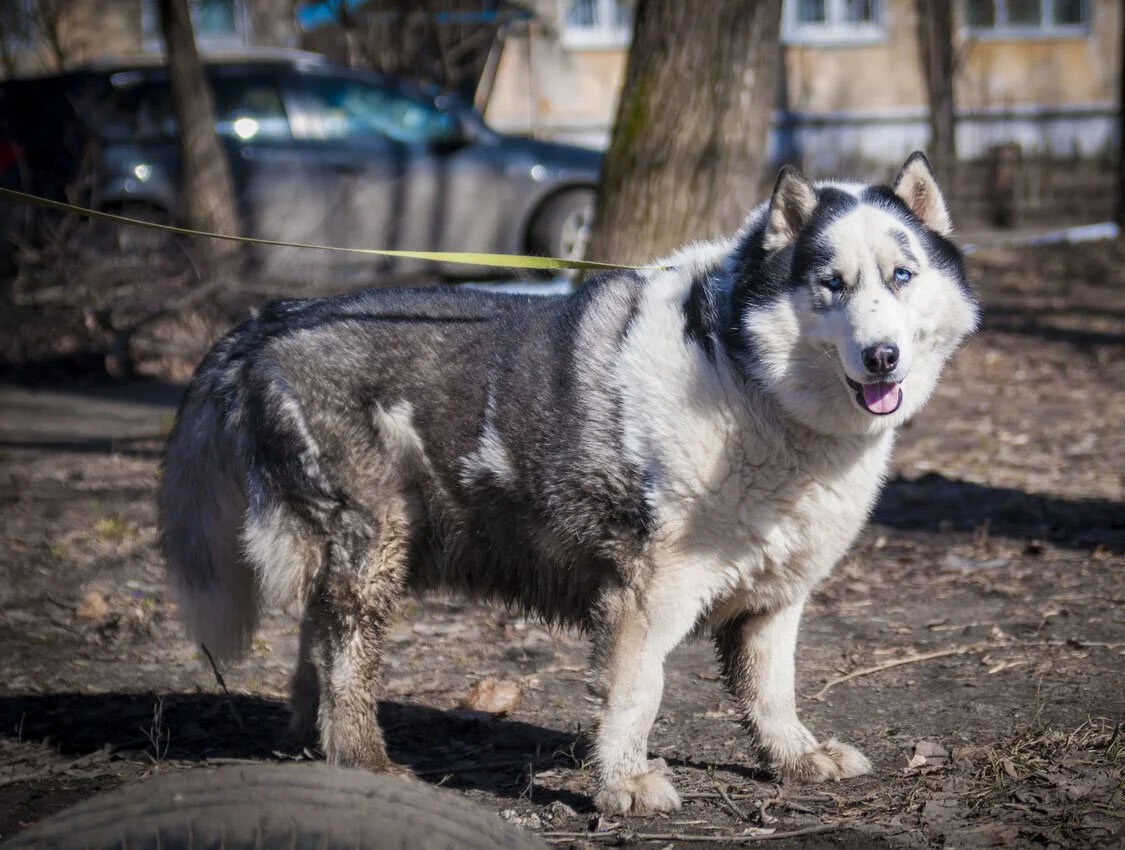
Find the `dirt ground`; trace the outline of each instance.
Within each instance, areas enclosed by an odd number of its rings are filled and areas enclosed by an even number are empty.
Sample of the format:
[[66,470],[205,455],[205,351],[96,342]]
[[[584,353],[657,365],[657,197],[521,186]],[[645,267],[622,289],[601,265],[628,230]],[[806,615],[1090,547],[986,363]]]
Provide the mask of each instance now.
[[[425,781],[449,787],[556,844],[633,843],[656,847],[733,847],[768,839],[777,847],[1125,847],[1125,271],[1125,244],[1106,243],[982,252],[971,263],[986,307],[984,329],[955,360],[933,402],[902,435],[894,473],[871,525],[807,610],[798,656],[799,711],[818,736],[836,735],[862,748],[875,762],[874,775],[829,786],[780,787],[758,771],[719,682],[709,645],[689,643],[671,657],[663,706],[651,739],[652,755],[665,758],[684,799],[684,810],[666,818],[597,820],[588,797],[585,746],[595,707],[582,682],[588,648],[583,637],[454,598],[410,602],[392,635],[382,716],[393,755]],[[180,388],[158,384],[107,385],[85,382],[42,387],[0,386],[0,841],[76,800],[161,771],[196,770],[233,761],[303,760],[313,755],[284,748],[286,684],[297,640],[292,613],[270,612],[247,660],[223,670],[229,696],[183,636],[163,586],[154,505],[158,458]],[[459,707],[471,685],[488,676],[516,684],[523,698],[508,717],[498,718]]]

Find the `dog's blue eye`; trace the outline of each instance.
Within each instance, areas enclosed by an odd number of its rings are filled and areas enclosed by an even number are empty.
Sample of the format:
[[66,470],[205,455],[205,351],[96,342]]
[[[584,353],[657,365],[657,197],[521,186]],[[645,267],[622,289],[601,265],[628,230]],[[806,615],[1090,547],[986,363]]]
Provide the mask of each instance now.
[[907,269],[900,267],[894,269],[894,276],[897,282],[901,284],[905,284],[911,280],[914,274]]
[[841,275],[835,275],[823,281],[823,285],[832,292],[837,292],[841,290],[844,284]]

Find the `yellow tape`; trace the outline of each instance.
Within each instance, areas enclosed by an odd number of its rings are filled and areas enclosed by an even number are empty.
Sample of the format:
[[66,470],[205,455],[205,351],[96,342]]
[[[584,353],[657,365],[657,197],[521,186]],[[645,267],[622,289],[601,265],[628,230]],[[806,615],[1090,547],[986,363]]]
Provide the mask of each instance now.
[[0,195],[35,205],[92,218],[193,237],[202,237],[249,244],[319,250],[375,256],[395,257],[467,265],[514,269],[551,270],[660,270],[659,266],[636,266],[580,260],[565,260],[557,258],[494,253],[423,251],[361,248],[290,242],[268,239],[215,233],[146,221],[95,210],[0,187]]

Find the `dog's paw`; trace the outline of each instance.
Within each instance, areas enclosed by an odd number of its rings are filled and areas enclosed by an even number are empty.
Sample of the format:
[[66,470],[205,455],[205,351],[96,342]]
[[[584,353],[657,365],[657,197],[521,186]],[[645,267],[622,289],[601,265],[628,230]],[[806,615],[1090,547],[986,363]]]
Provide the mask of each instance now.
[[773,765],[774,771],[784,783],[807,784],[829,781],[837,781],[863,775],[871,772],[872,766],[869,760],[856,748],[832,738],[809,751],[792,762]]
[[596,809],[606,815],[623,815],[644,816],[661,812],[676,811],[682,807],[678,793],[665,775],[666,765],[661,758],[649,762],[650,770],[645,773],[609,781],[603,784],[595,798]]

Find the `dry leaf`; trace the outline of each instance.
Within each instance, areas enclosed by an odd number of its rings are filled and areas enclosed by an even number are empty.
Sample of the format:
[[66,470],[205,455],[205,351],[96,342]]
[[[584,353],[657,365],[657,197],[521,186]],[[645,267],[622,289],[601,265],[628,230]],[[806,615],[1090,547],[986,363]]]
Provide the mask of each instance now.
[[519,685],[514,682],[497,680],[494,676],[489,676],[474,684],[460,704],[465,708],[490,714],[503,715],[510,713],[519,703],[522,697],[522,691]]
[[948,759],[950,755],[949,751],[937,742],[922,740],[917,743],[915,747],[915,757],[921,756],[926,759]]
[[78,606],[75,613],[77,617],[82,619],[99,620],[103,619],[109,614],[109,607],[103,595],[97,591],[92,590],[88,592],[82,603]]
[[925,766],[927,762],[925,756],[915,754],[909,761],[905,772],[909,773]]

